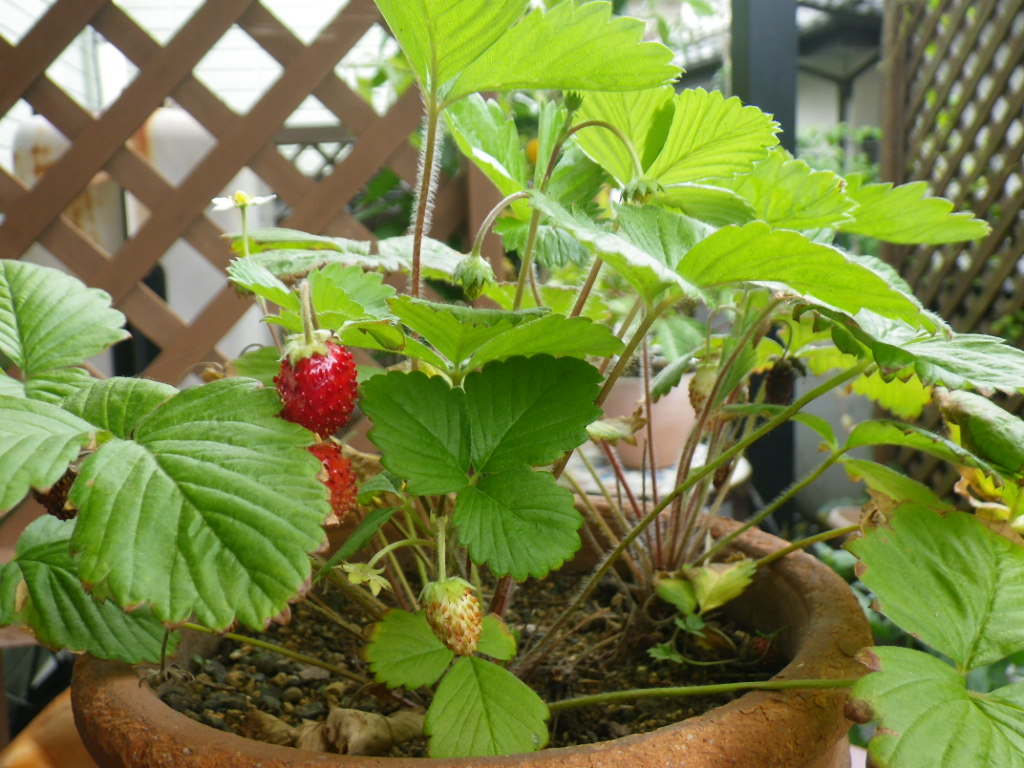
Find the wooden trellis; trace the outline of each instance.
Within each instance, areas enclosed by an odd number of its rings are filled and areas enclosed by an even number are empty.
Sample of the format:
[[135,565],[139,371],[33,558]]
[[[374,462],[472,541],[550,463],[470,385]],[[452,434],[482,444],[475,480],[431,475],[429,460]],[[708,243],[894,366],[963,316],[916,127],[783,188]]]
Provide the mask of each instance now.
[[[161,350],[143,375],[175,383],[198,361],[224,359],[215,346],[248,307],[225,282],[192,322],[186,322],[143,282],[171,246],[181,238],[221,271],[231,258],[220,229],[207,214],[209,203],[242,168],[249,168],[276,194],[288,213],[280,225],[338,236],[370,239],[371,233],[347,211],[350,203],[381,168],[388,167],[410,185],[416,174],[416,154],[408,139],[419,125],[422,103],[412,87],[381,117],[335,73],[336,65],[374,24],[383,23],[372,0],[350,0],[309,44],[302,42],[257,0],[207,0],[165,45],[159,44],[112,0],[57,0],[16,45],[0,38],[0,116],[23,99],[71,141],[71,145],[33,186],[0,170],[0,258],[21,258],[35,242],[41,244],[86,282],[108,291],[128,319]],[[47,75],[47,70],[88,24],[138,68],[138,74],[108,109],[91,115]],[[241,29],[282,67],[279,76],[246,113],[236,113],[192,74],[197,64],[234,26]],[[114,253],[108,253],[76,227],[70,212],[75,198],[95,180],[109,176],[148,208],[148,218]],[[217,142],[178,185],[161,176],[147,155],[146,126],[153,112],[170,100],[188,112]],[[327,172],[306,176],[278,146],[287,119],[311,93],[338,121],[320,132],[355,147]],[[443,239],[464,225],[467,208],[465,182],[461,179],[442,182],[432,232]]]
[[[887,71],[882,175],[889,181],[927,180],[933,193],[953,199],[959,209],[972,211],[992,225],[992,233],[982,241],[941,247],[889,248],[883,254],[906,278],[925,305],[949,319],[956,331],[994,333],[1024,346],[1024,52],[1024,0],[888,0],[886,12],[885,56]],[[947,490],[954,477],[941,469],[937,459],[903,456],[915,475]],[[1019,396],[1002,403],[1012,410],[1021,411],[1022,402]]]

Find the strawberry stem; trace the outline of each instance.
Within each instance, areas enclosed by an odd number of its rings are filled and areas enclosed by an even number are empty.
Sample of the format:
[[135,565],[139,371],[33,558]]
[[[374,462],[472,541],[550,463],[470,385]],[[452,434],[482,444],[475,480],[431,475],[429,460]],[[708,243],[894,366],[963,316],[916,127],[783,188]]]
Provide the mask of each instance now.
[[309,285],[308,281],[304,280],[299,287],[304,336],[305,342],[308,346],[312,347],[315,342],[313,331],[316,329],[315,320],[315,313]]

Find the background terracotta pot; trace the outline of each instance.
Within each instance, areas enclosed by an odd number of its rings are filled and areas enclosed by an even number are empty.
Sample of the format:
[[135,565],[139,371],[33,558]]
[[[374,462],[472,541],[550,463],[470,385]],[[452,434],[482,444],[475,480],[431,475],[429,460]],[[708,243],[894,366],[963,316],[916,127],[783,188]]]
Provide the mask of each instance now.
[[[846,734],[850,724],[844,717],[845,690],[816,690],[749,693],[704,715],[648,733],[590,745],[499,757],[448,760],[353,757],[320,754],[255,742],[199,724],[163,704],[129,665],[85,656],[76,665],[73,686],[75,717],[87,748],[103,768],[151,768],[169,766],[192,768],[320,768],[333,765],[366,768],[498,767],[593,768],[599,766],[705,768],[848,768],[850,759]],[[794,552],[759,573],[751,589],[729,609],[751,629],[778,631],[779,648],[792,659],[778,678],[856,677],[865,671],[852,657],[872,639],[862,610],[845,583],[826,566],[807,554]],[[759,558],[784,545],[784,541],[757,530],[743,535],[739,549]],[[716,520],[713,530],[719,536],[736,523]]]
[[[651,406],[651,426],[653,435],[654,467],[659,468],[672,466],[678,462],[683,447],[696,422],[696,416],[689,399],[689,384],[692,374],[687,374],[677,386]],[[605,413],[611,418],[628,418],[645,398],[644,379],[637,377],[622,377],[615,383],[604,404]],[[647,444],[648,430],[646,426],[636,432],[636,444],[632,445],[621,440],[615,448],[624,466],[637,470],[647,465]]]

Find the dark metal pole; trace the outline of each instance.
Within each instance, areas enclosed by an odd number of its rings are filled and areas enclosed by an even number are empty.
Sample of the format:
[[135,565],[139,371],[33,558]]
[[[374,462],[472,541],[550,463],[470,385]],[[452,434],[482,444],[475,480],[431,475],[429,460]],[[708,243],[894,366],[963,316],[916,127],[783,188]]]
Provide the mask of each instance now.
[[732,0],[731,52],[732,72],[732,92],[745,103],[755,105],[772,114],[784,129],[780,140],[786,149],[793,151],[795,147],[798,40],[796,21],[796,0]]
[[[798,57],[798,40],[796,20],[796,0],[732,0],[731,54],[732,70],[732,92],[747,104],[752,104],[773,115],[782,127],[781,144],[791,152],[795,151],[797,61]],[[795,478],[795,443],[792,423],[787,423],[756,443],[747,453],[753,468],[753,484],[762,498],[768,502],[788,487]],[[784,509],[779,517],[790,518],[795,513],[792,509]]]

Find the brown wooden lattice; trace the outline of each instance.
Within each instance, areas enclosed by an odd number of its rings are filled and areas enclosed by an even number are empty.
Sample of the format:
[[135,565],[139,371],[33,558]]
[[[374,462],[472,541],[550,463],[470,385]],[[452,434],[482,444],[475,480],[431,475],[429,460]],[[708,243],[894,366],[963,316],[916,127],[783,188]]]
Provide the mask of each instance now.
[[[421,104],[415,89],[408,89],[384,116],[380,116],[334,72],[336,66],[372,25],[383,22],[371,0],[351,0],[307,46],[256,0],[207,0],[166,44],[162,46],[111,0],[58,0],[16,45],[0,38],[0,115],[24,99],[73,143],[32,187],[0,170],[0,258],[19,259],[38,241],[87,283],[108,291],[132,323],[161,350],[143,375],[177,384],[195,362],[225,359],[215,346],[247,308],[225,281],[216,295],[189,324],[142,282],[176,240],[183,239],[222,272],[231,257],[220,228],[207,215],[209,203],[242,167],[252,169],[277,195],[289,213],[280,225],[338,236],[367,238],[373,235],[346,210],[350,203],[382,167],[388,167],[411,185],[416,173],[416,154],[408,139],[420,124]],[[106,110],[94,117],[46,75],[48,69],[85,27],[90,25],[139,69],[136,77]],[[228,31],[237,26],[282,66],[281,74],[244,115],[233,111],[192,74],[197,64]],[[106,252],[77,228],[69,212],[76,197],[94,181],[108,174],[151,212],[144,224],[114,253]],[[153,111],[170,100],[185,109],[217,140],[215,146],[179,184],[171,184],[147,158],[146,125]],[[356,146],[327,173],[314,178],[303,174],[278,146],[277,140],[290,141],[284,123],[311,93],[337,118],[337,124],[321,128],[321,134]],[[465,225],[468,206],[465,181],[445,180],[438,194],[433,234],[443,239]]]
[[[883,162],[883,177],[898,182],[919,178],[929,182],[932,192],[952,199],[960,210],[969,210],[991,223],[992,233],[982,241],[938,247],[888,247],[884,254],[909,282],[925,305],[949,319],[956,331],[996,333],[1019,345],[1024,344],[1024,47],[1024,0],[891,0],[887,5],[885,55],[887,66]],[[900,458],[917,476],[940,490],[948,490],[956,476],[936,459],[908,454]],[[1021,411],[1022,401],[1019,395],[1002,403],[1012,410]]]

